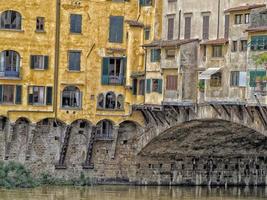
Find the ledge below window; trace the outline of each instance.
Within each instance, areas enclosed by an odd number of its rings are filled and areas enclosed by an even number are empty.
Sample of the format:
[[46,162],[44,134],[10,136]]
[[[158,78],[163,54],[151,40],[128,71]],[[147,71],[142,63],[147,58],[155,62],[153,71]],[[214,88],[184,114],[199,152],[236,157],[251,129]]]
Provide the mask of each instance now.
[[22,80],[22,78],[20,77],[1,77],[0,75],[0,80]]
[[0,28],[0,31],[5,31],[18,32],[24,32],[24,30],[18,29],[4,29]]
[[126,110],[122,109],[111,109],[101,108],[97,108],[97,111],[106,111],[111,112],[109,111],[123,112]]

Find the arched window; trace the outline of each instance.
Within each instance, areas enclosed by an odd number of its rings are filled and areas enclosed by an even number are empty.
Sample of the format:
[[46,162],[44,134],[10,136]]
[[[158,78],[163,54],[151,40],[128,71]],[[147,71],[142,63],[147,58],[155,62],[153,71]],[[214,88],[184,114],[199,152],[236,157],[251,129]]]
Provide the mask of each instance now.
[[19,75],[20,60],[20,56],[17,52],[10,50],[5,50],[7,51],[2,51],[0,54],[0,76],[5,76],[18,77]]
[[104,93],[103,95],[102,93],[98,95],[98,102],[97,107],[100,108],[104,108],[105,100],[105,98]]
[[116,105],[116,97],[114,93],[112,92],[108,92],[106,95],[105,108],[108,109],[115,109]]
[[124,99],[123,95],[119,94],[117,97],[117,107],[116,105],[117,109],[123,109],[124,107]]
[[20,30],[21,28],[21,14],[15,11],[9,10],[8,10],[1,13],[0,18],[1,23],[0,24],[0,28],[3,29],[11,29]]
[[97,125],[97,138],[107,139],[111,139],[112,137],[113,126],[112,123],[108,120],[104,120],[100,121]]
[[62,107],[65,108],[71,107],[72,108],[80,108],[81,106],[81,98],[82,96],[80,91],[79,88],[78,88],[74,86],[66,86],[68,87],[64,88],[62,95]]

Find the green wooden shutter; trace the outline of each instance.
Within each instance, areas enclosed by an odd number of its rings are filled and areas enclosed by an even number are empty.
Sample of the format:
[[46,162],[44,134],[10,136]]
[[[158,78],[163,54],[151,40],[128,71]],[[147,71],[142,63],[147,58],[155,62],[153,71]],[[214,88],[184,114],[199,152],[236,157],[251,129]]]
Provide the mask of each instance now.
[[162,94],[162,79],[158,79],[158,93]]
[[22,102],[22,86],[20,85],[16,85],[16,95],[15,104],[21,104]]
[[122,83],[120,83],[124,85],[126,82],[126,78],[125,74],[127,69],[127,57],[123,57],[123,76]]
[[3,99],[2,100],[3,92],[3,87],[4,86],[0,85],[0,103],[2,103]]
[[266,71],[260,70],[262,71],[258,71],[254,70],[256,71],[250,71],[250,81],[249,83],[250,87],[256,87],[256,81],[257,77],[265,77],[266,75]]
[[146,92],[149,93],[151,92],[151,79],[147,79],[146,82]]
[[35,57],[36,56],[32,55],[30,57],[30,65],[31,69],[34,69],[34,63]]
[[53,88],[49,86],[49,87],[46,88],[46,105],[52,105],[52,96]]
[[133,95],[136,95],[137,93],[137,79],[133,79],[132,87],[132,91]]
[[76,14],[71,14],[70,17],[70,32],[73,33],[81,33],[82,19],[82,15]]
[[101,79],[102,85],[108,85],[109,83],[109,73],[108,75],[109,67],[109,62],[110,58],[105,57],[104,59],[103,57],[102,66],[102,75]]
[[48,69],[49,63],[49,56],[44,56],[44,69]]
[[33,104],[33,94],[30,94],[30,89],[33,87],[28,87],[28,104],[31,105]]
[[124,17],[122,16],[110,16],[109,33],[109,42],[118,43],[122,43],[123,39],[123,25]]

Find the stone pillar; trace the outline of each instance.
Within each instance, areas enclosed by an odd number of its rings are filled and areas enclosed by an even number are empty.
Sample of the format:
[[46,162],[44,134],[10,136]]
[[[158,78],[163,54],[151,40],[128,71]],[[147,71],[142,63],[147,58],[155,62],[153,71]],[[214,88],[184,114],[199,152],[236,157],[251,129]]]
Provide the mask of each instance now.
[[118,135],[119,126],[113,126],[113,134],[112,132],[113,136],[113,140],[114,138],[112,145],[110,154],[110,158],[113,159],[115,158],[116,149],[117,145]]
[[11,147],[12,137],[14,133],[15,123],[12,123],[11,122],[7,123],[7,125],[5,135],[5,158],[3,159],[7,160],[9,159],[10,147]]
[[26,156],[26,160],[28,160],[30,158],[31,154],[33,140],[35,129],[36,131],[36,125],[37,124],[33,123],[29,125],[27,137]]

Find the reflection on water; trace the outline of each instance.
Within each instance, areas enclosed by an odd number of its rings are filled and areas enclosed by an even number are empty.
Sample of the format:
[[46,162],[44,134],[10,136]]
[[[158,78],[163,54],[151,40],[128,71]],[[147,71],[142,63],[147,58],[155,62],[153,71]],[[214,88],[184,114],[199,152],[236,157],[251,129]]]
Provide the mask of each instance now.
[[0,200],[175,200],[192,200],[196,199],[201,200],[258,200],[267,199],[267,188],[262,187],[248,188],[221,188],[191,187],[193,188],[185,187],[144,187],[122,186],[94,186],[85,188],[77,187],[44,187],[33,189],[24,189],[8,190],[0,189]]

